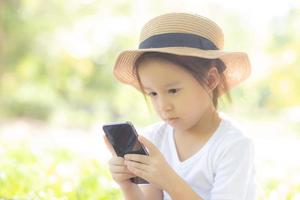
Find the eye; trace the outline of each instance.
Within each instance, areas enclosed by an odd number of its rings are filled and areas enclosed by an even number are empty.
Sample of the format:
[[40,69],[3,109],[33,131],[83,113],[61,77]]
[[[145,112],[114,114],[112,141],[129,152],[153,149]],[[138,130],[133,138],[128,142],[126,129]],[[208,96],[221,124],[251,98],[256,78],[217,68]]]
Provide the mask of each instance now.
[[151,92],[147,94],[150,96],[155,96],[157,94],[155,92]]
[[180,89],[170,89],[169,92],[174,94],[178,92]]

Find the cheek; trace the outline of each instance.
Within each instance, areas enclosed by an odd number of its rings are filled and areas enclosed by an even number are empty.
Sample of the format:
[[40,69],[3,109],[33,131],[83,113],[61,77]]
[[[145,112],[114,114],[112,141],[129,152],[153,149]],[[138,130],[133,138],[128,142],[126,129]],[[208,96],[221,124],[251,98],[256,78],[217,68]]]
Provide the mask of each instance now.
[[153,108],[156,113],[156,114],[160,116],[161,115],[158,103],[154,100],[156,99],[151,99],[151,103]]
[[186,97],[184,101],[186,106],[183,107],[184,111],[186,115],[192,117],[190,118],[200,117],[198,116],[203,114],[202,113],[206,110],[209,105],[210,101],[211,101],[209,97],[206,93],[200,92],[199,93],[195,93]]

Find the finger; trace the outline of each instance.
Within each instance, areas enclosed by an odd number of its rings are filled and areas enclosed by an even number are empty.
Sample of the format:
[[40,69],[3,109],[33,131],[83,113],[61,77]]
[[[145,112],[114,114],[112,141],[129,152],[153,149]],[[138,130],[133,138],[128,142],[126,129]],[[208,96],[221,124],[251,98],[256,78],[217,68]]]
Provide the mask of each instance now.
[[142,169],[138,168],[134,166],[128,166],[128,168],[131,172],[137,176],[142,178],[146,180],[148,179],[148,172]]
[[141,163],[133,161],[126,160],[125,162],[124,162],[128,169],[130,170],[131,167],[141,169],[139,170],[147,171],[149,169],[148,165]]
[[149,164],[150,162],[149,157],[148,155],[134,154],[125,154],[124,156],[126,162],[126,160],[130,160],[146,164]]
[[146,146],[148,150],[150,155],[151,155],[155,154],[160,153],[160,152],[156,146],[149,140],[145,137],[141,135],[139,135],[138,138],[138,140]]
[[109,164],[113,165],[124,166],[124,161],[126,160],[122,157],[118,156],[114,156],[109,160]]
[[122,166],[110,166],[110,171],[114,173],[121,173],[128,174],[132,174],[132,172],[128,169],[126,165]]
[[117,155],[113,147],[110,143],[106,135],[103,135],[103,138],[106,145],[109,150],[113,156],[117,156]]
[[118,180],[124,180],[132,178],[138,176],[132,173],[130,174],[115,174],[112,176]]

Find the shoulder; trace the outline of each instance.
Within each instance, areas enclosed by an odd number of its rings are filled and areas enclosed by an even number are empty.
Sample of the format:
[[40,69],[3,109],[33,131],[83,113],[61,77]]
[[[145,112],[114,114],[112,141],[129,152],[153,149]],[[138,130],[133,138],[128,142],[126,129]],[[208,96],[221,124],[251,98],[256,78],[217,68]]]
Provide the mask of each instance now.
[[237,159],[241,159],[242,157],[250,159],[250,160],[253,159],[254,153],[254,144],[251,138],[244,134],[244,132],[243,128],[238,125],[235,121],[227,117],[223,117],[223,125],[220,131],[220,137],[218,141],[217,141],[215,145],[214,158],[215,164],[219,163],[221,160],[228,159],[232,160]]
[[219,141],[224,148],[227,147],[231,146],[237,143],[243,142],[244,143],[252,143],[252,140],[246,135],[245,134],[244,128],[236,121],[224,114],[222,114],[223,124],[221,128],[220,129],[220,138],[221,140]]

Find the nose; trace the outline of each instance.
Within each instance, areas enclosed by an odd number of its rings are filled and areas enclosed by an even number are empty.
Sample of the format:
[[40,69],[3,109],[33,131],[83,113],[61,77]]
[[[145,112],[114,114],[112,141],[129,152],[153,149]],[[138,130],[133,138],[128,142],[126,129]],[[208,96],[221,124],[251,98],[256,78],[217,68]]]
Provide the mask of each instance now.
[[173,106],[171,102],[165,97],[160,97],[158,100],[158,106],[160,111],[163,112],[169,111],[173,109]]

